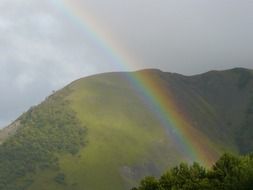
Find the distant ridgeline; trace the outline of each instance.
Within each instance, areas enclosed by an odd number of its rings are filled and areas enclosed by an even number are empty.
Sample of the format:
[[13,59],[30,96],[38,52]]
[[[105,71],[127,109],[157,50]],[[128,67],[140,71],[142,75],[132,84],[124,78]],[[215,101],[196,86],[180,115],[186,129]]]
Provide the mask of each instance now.
[[0,190],[18,190],[25,189],[33,183],[33,175],[46,169],[53,170],[56,174],[54,179],[60,183],[65,174],[61,172],[58,167],[58,157],[64,154],[77,154],[80,148],[85,145],[84,135],[86,130],[77,119],[74,112],[68,107],[68,101],[63,98],[67,95],[66,94],[59,92],[50,97],[40,105],[32,108],[26,113],[19,118],[20,122],[20,126],[15,135],[12,136],[0,146]]

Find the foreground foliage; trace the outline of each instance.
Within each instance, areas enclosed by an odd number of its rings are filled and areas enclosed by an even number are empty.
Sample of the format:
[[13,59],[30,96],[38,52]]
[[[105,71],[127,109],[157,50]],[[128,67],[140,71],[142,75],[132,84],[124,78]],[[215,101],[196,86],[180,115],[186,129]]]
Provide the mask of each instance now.
[[158,179],[151,177],[147,177],[141,181],[139,188],[134,188],[131,190],[252,190],[253,186],[253,155],[241,156],[237,157],[229,154],[224,154],[213,166],[212,168],[208,170],[201,166],[197,162],[190,165],[183,163],[178,166],[171,169],[163,175]]
[[[76,119],[75,114],[68,106],[68,102],[64,99],[64,95],[53,95],[44,102],[40,106],[32,108],[20,118],[20,127],[16,134],[8,139],[5,143],[0,146],[0,190],[6,190],[25,189],[34,182],[30,176],[26,181],[25,176],[32,173],[34,174],[39,171],[47,168],[57,170],[58,169],[58,159],[57,155],[68,153],[75,155],[84,144],[84,138],[85,128],[81,126],[78,120]],[[56,176],[56,181],[61,182],[64,180],[63,175]]]

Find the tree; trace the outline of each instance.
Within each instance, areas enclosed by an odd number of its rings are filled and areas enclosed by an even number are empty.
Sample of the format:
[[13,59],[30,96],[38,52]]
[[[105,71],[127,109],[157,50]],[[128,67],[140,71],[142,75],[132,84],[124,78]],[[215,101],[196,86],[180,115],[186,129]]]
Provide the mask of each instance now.
[[148,177],[142,180],[139,188],[135,188],[132,190],[215,190],[251,190],[253,186],[253,154],[248,155],[244,156],[236,156],[229,154],[224,154],[213,166],[211,169],[207,170],[196,162],[189,166],[189,165],[185,163],[181,163],[180,165],[173,168],[168,171],[157,180],[153,177]]
[[141,184],[139,188],[139,190],[160,190],[159,186],[159,182],[153,177],[147,177],[143,180],[142,180],[140,184]]

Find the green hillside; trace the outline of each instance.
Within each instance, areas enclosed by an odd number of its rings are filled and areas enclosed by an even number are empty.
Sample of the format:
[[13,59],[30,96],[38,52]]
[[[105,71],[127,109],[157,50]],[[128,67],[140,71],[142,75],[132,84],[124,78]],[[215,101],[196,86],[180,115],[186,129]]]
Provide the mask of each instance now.
[[[107,73],[77,80],[48,98],[41,104],[32,108],[18,119],[18,129],[13,132],[9,132],[11,128],[4,129],[0,134],[0,142],[2,138],[0,149],[0,189],[7,190],[21,189],[36,190],[115,190],[125,190],[137,185],[140,179],[148,175],[160,176],[169,167],[174,166],[182,161],[189,161],[184,152],[177,147],[157,118],[148,108],[139,93],[134,89],[133,85],[126,80],[125,73]],[[245,153],[253,150],[253,133],[252,129],[253,117],[252,107],[253,103],[253,72],[245,69],[233,69],[221,72],[215,71],[195,76],[186,76],[154,70],[139,71],[151,77],[158,78],[161,83],[157,84],[173,93],[177,105],[190,119],[191,125],[204,134],[208,140],[202,143],[210,142],[216,147],[218,152],[230,151],[237,153]]]

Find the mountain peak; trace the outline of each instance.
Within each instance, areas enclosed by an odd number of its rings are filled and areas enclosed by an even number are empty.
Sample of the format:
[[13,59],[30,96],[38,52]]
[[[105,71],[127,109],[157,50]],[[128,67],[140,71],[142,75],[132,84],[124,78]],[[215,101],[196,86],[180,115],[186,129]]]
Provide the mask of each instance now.
[[[152,101],[148,102],[141,91],[136,90],[126,78],[121,76],[126,72],[120,72],[100,74],[78,80],[52,95],[39,105],[31,109],[19,118],[17,125],[8,128],[0,132],[5,135],[10,134],[8,138],[1,138],[5,142],[1,145],[0,152],[1,157],[0,172],[0,189],[18,189],[41,190],[46,182],[48,190],[61,189],[73,189],[80,190],[84,188],[96,190],[113,189],[124,190],[129,189],[145,176],[150,175],[160,176],[164,169],[177,164],[182,161],[188,162],[200,161],[186,151],[184,142],[178,143],[177,139],[184,138],[189,144],[193,143],[186,137],[191,136],[201,143],[201,148],[205,150],[202,156],[210,158],[210,162],[214,162],[223,151],[243,153],[248,152],[253,149],[252,136],[252,118],[253,96],[252,92],[253,84],[247,74],[250,70],[239,68],[226,71],[212,71],[201,75],[189,76],[164,72],[158,69],[146,69],[138,71],[152,76],[150,80],[154,79],[155,87],[163,98],[168,97],[168,102],[172,102],[173,106],[157,99],[156,100],[164,109],[154,109]],[[177,126],[183,128],[189,133],[184,136],[180,136],[175,132]],[[161,119],[169,120],[166,126]],[[192,146],[194,150],[200,148]]]

